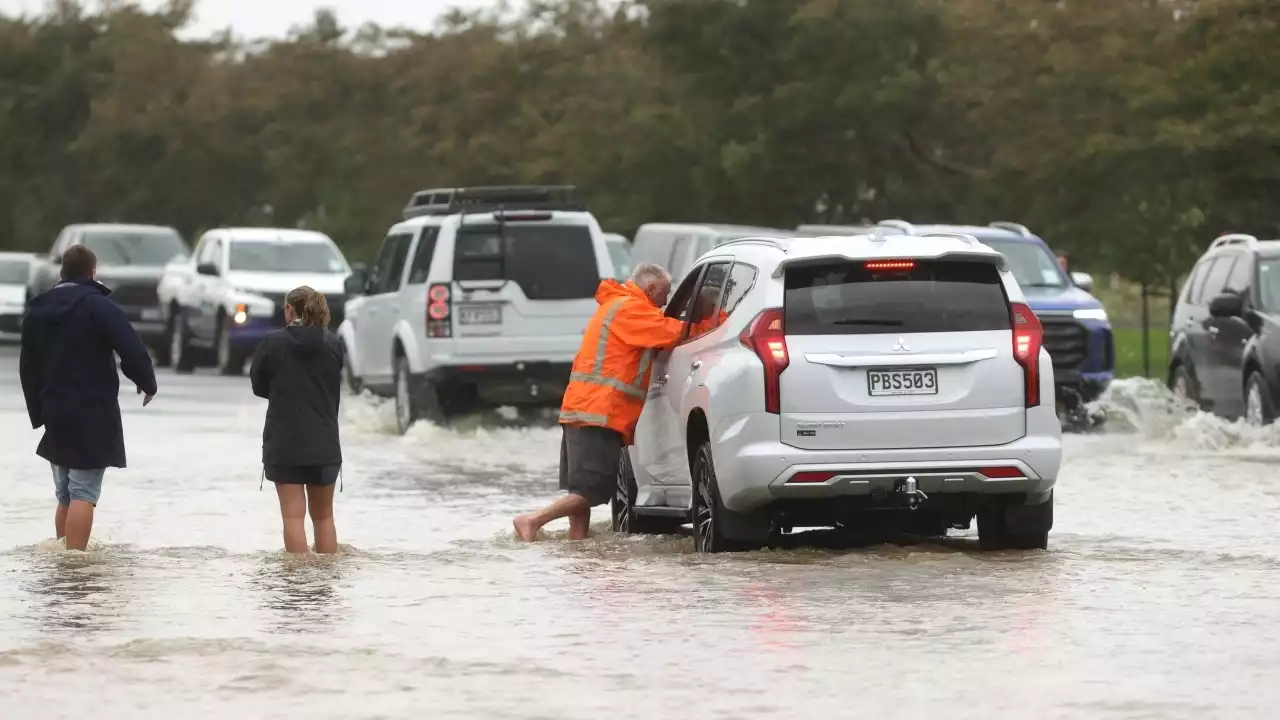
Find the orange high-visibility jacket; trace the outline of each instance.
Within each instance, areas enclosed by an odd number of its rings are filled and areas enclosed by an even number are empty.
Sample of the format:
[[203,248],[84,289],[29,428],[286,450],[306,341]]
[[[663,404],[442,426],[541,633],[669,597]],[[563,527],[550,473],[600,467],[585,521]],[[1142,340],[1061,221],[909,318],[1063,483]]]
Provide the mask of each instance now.
[[563,398],[560,416],[560,424],[608,427],[621,433],[629,446],[647,394],[652,356],[659,349],[674,345],[681,336],[684,324],[681,320],[665,317],[662,309],[653,305],[639,287],[630,281],[624,284],[608,279],[601,282],[595,296],[599,307],[587,325],[580,348],[574,360],[570,380]]

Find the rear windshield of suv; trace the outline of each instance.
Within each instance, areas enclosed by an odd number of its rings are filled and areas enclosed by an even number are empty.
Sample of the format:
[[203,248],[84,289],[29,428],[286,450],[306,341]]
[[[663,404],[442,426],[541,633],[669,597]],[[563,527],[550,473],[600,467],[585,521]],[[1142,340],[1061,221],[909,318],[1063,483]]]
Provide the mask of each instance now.
[[578,299],[594,297],[600,281],[591,233],[587,226],[542,224],[464,225],[459,231],[454,252],[454,280],[458,282],[485,280],[508,280],[517,284],[527,298],[534,300]]
[[788,335],[816,335],[955,332],[1011,329],[1010,313],[998,271],[993,264],[976,261],[914,261],[889,269],[877,269],[874,263],[858,261],[827,263],[789,268],[785,275],[785,328]]

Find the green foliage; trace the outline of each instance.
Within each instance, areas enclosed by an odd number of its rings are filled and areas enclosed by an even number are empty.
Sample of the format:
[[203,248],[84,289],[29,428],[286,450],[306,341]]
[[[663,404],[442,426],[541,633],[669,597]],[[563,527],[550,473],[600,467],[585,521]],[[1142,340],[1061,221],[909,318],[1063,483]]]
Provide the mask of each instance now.
[[580,185],[606,228],[628,233],[645,221],[721,221],[781,226],[900,217],[921,221],[1019,220],[1072,254],[1074,266],[1164,288],[1220,231],[1276,232],[1274,201],[1280,190],[1280,6],[1269,0],[1072,0],[1068,3],[1028,0],[553,0],[525,2],[521,13],[453,12],[431,34],[373,27],[351,29],[330,11],[320,11],[283,41],[250,43],[222,37],[190,42],[174,35],[197,9],[191,0],[172,0],[154,14],[124,3],[81,5],[62,0],[43,16],[0,19],[0,244],[42,250],[67,222],[114,221],[170,223],[188,235],[225,223],[303,225],[328,231],[355,258],[367,258],[412,191],[427,186],[496,182],[568,182]]

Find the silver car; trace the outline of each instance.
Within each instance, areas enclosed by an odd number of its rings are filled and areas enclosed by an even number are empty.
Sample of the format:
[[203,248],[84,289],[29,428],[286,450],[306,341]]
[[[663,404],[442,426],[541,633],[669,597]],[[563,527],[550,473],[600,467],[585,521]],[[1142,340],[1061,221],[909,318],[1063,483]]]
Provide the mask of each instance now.
[[624,456],[612,509],[616,532],[662,532],[691,521],[699,552],[757,548],[799,527],[856,528],[873,513],[899,521],[908,532],[935,536],[976,523],[983,548],[1045,548],[1052,524],[1053,492],[1061,461],[1061,428],[1055,411],[1053,367],[1043,344],[1043,331],[1001,255],[970,236],[948,233],[905,237],[883,227],[870,234],[843,237],[747,238],[726,242],[699,258],[672,295],[666,314],[686,320],[684,340],[654,357],[652,379],[633,445]]

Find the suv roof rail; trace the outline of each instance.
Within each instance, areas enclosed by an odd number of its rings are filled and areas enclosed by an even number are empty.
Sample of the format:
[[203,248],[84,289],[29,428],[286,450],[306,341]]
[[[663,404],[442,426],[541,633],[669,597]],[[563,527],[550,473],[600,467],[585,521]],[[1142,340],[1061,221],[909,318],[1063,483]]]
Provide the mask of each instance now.
[[1258,238],[1252,235],[1240,233],[1230,233],[1219,236],[1211,244],[1208,250],[1212,250],[1229,245],[1252,245],[1258,243]]
[[485,186],[425,189],[414,192],[404,209],[403,216],[406,220],[415,217],[449,215],[457,213],[475,213],[502,210],[586,211],[586,205],[577,196],[576,185],[512,185],[508,186]]
[[927,237],[952,238],[962,240],[968,244],[977,244],[979,240],[974,236],[966,233],[943,231],[931,231],[922,234],[921,237]]
[[899,230],[908,235],[915,235],[915,229],[913,225],[906,221],[898,219],[881,220],[875,224],[879,227],[887,227]]
[[744,244],[759,244],[771,246],[781,250],[786,251],[788,247],[785,240],[765,237],[740,237],[723,241],[715,245],[713,249],[719,249],[726,246]]
[[1032,233],[1029,228],[1024,225],[1018,223],[1002,221],[990,222],[989,227],[997,229],[1001,229],[1016,233],[1024,237],[1032,237]]

